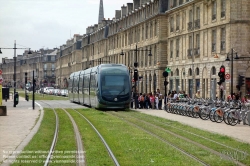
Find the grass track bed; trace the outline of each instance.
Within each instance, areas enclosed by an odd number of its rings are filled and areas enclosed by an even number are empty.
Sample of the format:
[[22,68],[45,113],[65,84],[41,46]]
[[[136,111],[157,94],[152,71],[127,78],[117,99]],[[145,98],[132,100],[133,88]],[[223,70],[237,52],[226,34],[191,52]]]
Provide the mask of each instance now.
[[76,160],[76,153],[75,153],[77,150],[75,138],[75,135],[72,123],[70,120],[70,119],[66,113],[61,109],[56,109],[57,115],[58,113],[59,123],[59,131],[57,140],[53,155],[51,159],[52,163],[49,165],[55,165],[58,163],[65,165],[71,165],[75,164]]
[[[225,166],[229,165],[233,165],[233,163],[227,160],[222,159],[221,157],[214,154],[209,151],[198,146],[194,144],[177,137],[171,134],[170,134],[162,129],[159,129],[159,128],[152,125],[150,125],[139,120],[131,117],[127,118],[126,116],[120,116],[123,118],[135,124],[152,133],[164,139],[164,140],[169,142],[182,149],[186,152],[195,156],[206,163],[210,165],[225,165]],[[117,115],[121,115],[121,113],[116,113]]]
[[132,166],[145,165],[200,165],[199,163],[188,157],[184,155],[170,146],[166,144],[145,132],[137,128],[122,120],[116,118],[104,112],[96,111],[92,109],[87,110],[81,110],[80,113],[87,117],[103,136],[109,145],[121,165],[128,165]]
[[93,129],[86,120],[82,117],[75,111],[74,111],[71,109],[67,109],[67,110],[75,120],[81,134],[82,139],[83,143],[83,147],[85,151],[85,160],[88,166],[95,166],[99,165],[108,166],[113,165],[113,162],[108,153],[106,149],[101,140]]
[[[132,111],[127,111],[129,112],[118,112],[121,114],[136,118],[147,121],[157,126],[161,127],[174,133],[182,136],[206,146],[223,154],[231,156],[232,158],[237,160],[247,165],[250,165],[250,155],[249,157],[250,150],[250,146],[249,144],[237,141],[229,137],[205,131],[181,124],[178,122],[171,121],[163,118],[157,117],[152,118],[152,116]],[[200,137],[199,136],[202,136],[213,140],[225,145],[235,148],[236,150],[220,145],[208,140],[204,139]],[[235,151],[238,150],[245,152],[246,153],[242,153]],[[191,132],[197,135],[194,135],[188,132]],[[177,130],[180,129],[182,130]]]
[[[19,162],[11,165],[17,166],[34,165],[44,165],[43,161],[45,161],[48,154],[47,152],[51,149],[50,148],[54,135],[55,125],[55,115],[52,109],[44,109],[44,116],[39,129],[27,146],[25,147],[23,151],[18,157],[16,161]],[[35,162],[38,161],[37,163]]]

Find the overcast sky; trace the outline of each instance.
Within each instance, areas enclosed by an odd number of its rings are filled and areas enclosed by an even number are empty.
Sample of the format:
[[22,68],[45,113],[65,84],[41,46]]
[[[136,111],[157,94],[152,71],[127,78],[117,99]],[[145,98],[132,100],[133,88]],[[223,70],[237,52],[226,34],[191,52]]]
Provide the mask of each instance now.
[[[85,34],[87,27],[98,23],[99,4],[101,0],[0,0],[0,48],[14,48],[14,40],[16,40],[17,48],[30,48],[33,50],[38,50],[41,48],[59,48],[59,46],[65,44],[67,40],[71,38],[75,34]],[[120,10],[123,4],[132,3],[134,0],[103,0],[104,12],[104,16],[106,19],[115,17],[115,10]],[[2,49],[2,54],[0,54],[0,63],[3,57],[13,58],[14,54],[14,49]],[[16,55],[24,53],[24,49],[16,49],[17,51]]]

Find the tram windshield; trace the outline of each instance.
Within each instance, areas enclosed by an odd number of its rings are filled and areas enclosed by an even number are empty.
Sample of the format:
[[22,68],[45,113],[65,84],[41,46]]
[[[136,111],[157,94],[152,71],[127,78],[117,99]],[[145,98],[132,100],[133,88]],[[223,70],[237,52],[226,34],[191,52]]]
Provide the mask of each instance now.
[[130,93],[129,84],[129,77],[127,73],[127,70],[122,68],[119,69],[115,68],[102,68],[101,73],[101,87],[102,95],[106,96],[106,95],[110,96],[108,95],[116,96],[127,95]]

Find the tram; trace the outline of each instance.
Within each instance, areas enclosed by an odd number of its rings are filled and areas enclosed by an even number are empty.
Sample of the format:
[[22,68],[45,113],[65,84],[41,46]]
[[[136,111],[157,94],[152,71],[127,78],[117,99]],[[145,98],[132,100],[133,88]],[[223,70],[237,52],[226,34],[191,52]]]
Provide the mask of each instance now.
[[124,109],[129,108],[131,97],[131,91],[130,78],[128,69],[125,65],[121,64],[102,64],[97,66],[80,71],[72,73],[69,78],[69,84],[68,88],[69,92],[69,98],[70,102],[78,103],[80,104],[99,109]]

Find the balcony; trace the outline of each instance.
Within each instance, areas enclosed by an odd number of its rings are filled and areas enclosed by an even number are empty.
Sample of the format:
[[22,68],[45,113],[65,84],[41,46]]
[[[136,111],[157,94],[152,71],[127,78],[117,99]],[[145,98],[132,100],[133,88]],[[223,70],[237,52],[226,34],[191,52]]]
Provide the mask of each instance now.
[[200,19],[196,19],[198,20],[195,20],[195,28],[198,29],[200,28]]
[[221,18],[225,17],[225,11],[222,11],[221,14]]
[[216,14],[213,14],[212,16],[212,20],[216,20]]
[[188,56],[192,56],[192,48],[189,48],[188,51]]
[[225,50],[226,49],[226,45],[225,41],[221,41],[221,50]]
[[189,22],[188,25],[188,30],[193,30],[193,22]]
[[212,52],[215,52],[216,50],[216,43],[212,43]]
[[194,49],[194,55],[200,55],[200,48],[198,47]]

